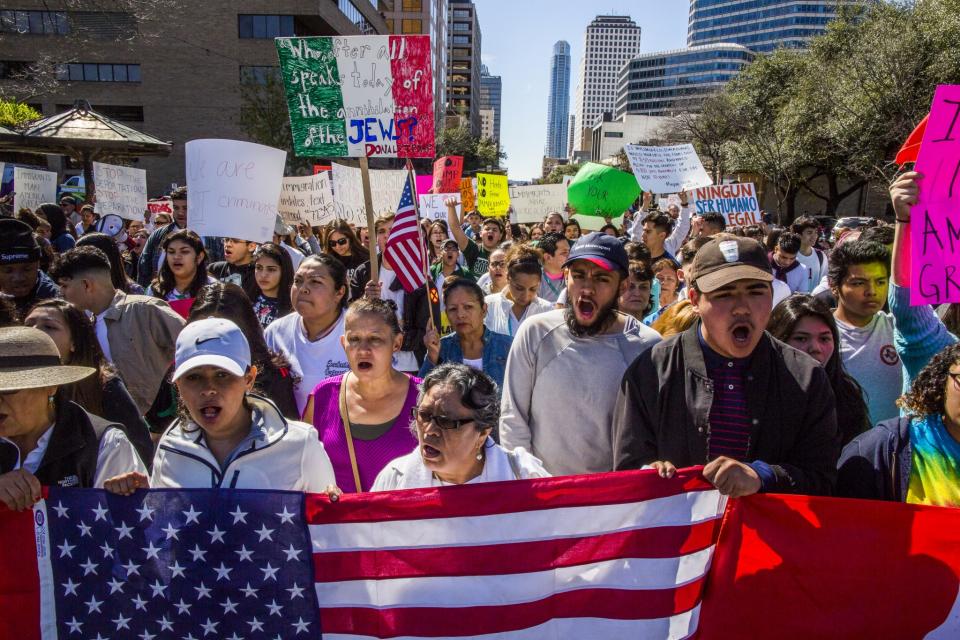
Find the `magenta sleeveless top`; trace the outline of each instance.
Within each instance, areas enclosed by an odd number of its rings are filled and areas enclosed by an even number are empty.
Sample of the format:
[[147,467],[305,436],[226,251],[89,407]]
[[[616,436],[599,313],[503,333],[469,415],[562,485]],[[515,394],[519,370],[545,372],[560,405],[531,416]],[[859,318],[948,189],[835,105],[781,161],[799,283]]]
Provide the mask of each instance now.
[[[326,378],[316,386],[312,394],[314,399],[314,410],[312,421],[331,461],[335,474],[337,485],[346,493],[356,492],[344,427],[339,410],[339,396],[343,375]],[[411,376],[406,400],[392,427],[384,434],[373,440],[353,439],[362,490],[368,491],[379,473],[390,461],[410,453],[419,443],[409,429],[411,408],[415,406],[421,379]]]

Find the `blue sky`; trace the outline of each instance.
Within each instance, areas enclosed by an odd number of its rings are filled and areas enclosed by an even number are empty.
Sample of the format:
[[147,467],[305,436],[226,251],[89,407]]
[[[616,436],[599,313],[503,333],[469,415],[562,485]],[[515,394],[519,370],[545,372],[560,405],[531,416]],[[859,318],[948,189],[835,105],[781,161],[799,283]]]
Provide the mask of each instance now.
[[585,27],[598,14],[629,15],[642,27],[641,46],[643,53],[685,46],[689,3],[685,0],[647,0],[592,2],[572,0],[475,0],[482,34],[481,49],[482,60],[494,75],[501,75],[503,84],[501,135],[511,179],[524,180],[540,177],[542,156],[546,138],[546,123],[550,61],[553,44],[559,40],[567,40],[571,46],[572,67],[571,82],[571,114],[578,66],[582,54]]

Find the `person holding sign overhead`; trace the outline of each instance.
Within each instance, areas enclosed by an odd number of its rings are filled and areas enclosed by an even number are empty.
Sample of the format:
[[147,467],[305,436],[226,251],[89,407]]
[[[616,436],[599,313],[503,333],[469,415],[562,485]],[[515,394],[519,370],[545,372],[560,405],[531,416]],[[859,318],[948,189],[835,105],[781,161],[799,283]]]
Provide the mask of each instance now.
[[444,203],[447,207],[448,225],[463,254],[467,266],[473,273],[476,278],[481,277],[487,270],[490,255],[500,243],[504,235],[503,223],[497,218],[485,218],[480,226],[480,244],[469,238],[464,232],[458,219],[456,210],[457,200],[449,197]]

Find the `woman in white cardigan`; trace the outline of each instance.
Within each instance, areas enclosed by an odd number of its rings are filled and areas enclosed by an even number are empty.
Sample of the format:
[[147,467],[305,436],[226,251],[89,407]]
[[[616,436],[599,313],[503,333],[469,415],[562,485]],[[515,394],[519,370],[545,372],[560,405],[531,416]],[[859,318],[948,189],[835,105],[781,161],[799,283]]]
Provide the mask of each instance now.
[[491,332],[514,336],[522,322],[533,315],[553,310],[554,304],[538,296],[542,275],[542,253],[538,248],[518,244],[511,247],[507,255],[507,285],[498,293],[486,296],[487,313],[484,323]]
[[499,421],[499,402],[496,384],[486,374],[460,363],[444,363],[432,370],[422,381],[420,398],[414,410],[412,426],[418,438],[418,446],[411,453],[393,460],[380,473],[373,484],[372,491],[429,487],[543,477],[550,477],[541,462],[523,448],[507,451],[494,442],[490,434]]

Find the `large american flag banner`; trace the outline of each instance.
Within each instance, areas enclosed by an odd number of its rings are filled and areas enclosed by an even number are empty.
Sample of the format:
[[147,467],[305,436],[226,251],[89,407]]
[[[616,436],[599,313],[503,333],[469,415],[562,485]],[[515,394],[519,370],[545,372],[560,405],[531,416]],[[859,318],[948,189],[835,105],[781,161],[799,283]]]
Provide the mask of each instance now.
[[426,281],[425,272],[425,258],[423,252],[417,213],[410,182],[407,179],[384,250],[384,254],[407,293],[414,291]]
[[687,638],[696,631],[701,600],[726,500],[692,469],[665,481],[652,472],[628,472],[344,496],[333,504],[324,496],[258,491],[152,490],[121,498],[98,490],[54,489],[30,512],[0,514],[0,638],[139,638],[143,640],[221,638],[510,638]]

